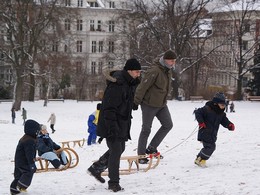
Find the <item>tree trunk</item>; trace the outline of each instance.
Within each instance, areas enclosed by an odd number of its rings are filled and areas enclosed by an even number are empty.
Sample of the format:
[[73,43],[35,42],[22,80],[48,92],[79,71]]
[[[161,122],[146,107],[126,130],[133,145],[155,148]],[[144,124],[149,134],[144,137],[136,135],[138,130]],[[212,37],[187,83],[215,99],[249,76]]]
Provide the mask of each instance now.
[[33,102],[34,101],[35,91],[35,76],[32,74],[30,74],[30,85],[29,92],[29,96],[28,100]]
[[21,104],[23,96],[23,78],[20,76],[18,76],[17,79],[14,91],[15,91],[14,98],[14,102],[13,106],[15,109],[17,111],[21,109]]

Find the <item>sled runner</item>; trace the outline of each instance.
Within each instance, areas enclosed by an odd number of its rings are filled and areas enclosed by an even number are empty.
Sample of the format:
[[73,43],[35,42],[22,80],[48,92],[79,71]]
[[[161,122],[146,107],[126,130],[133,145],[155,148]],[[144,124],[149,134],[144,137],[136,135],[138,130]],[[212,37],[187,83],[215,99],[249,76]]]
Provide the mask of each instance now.
[[[122,161],[126,161],[128,166],[128,168],[124,169],[120,169],[120,175],[127,175],[138,172],[139,171],[147,172],[148,170],[153,169],[157,167],[160,161],[160,153],[158,152],[159,153],[143,155],[131,156],[123,156],[119,159]],[[145,158],[149,159],[149,162],[146,164],[141,164],[140,165],[139,160],[142,159]],[[106,171],[102,173],[102,176],[106,176],[108,175],[108,171]],[[120,163],[120,167],[121,166],[125,165],[122,163],[124,162]],[[134,163],[136,167],[134,168],[132,167],[133,165]]]
[[62,144],[62,148],[66,147],[70,148],[70,143],[73,143],[73,149],[77,144],[80,148],[81,147],[84,145],[85,141],[84,137],[82,140],[77,140],[67,141],[59,142]]
[[37,173],[41,172],[54,171],[58,171],[65,170],[69,168],[73,168],[77,166],[79,162],[79,157],[75,150],[74,150],[70,148],[62,148],[57,151],[58,153],[62,151],[64,151],[66,154],[68,161],[68,163],[61,169],[56,169],[53,167],[49,167],[50,163],[49,161],[39,157],[36,160]]

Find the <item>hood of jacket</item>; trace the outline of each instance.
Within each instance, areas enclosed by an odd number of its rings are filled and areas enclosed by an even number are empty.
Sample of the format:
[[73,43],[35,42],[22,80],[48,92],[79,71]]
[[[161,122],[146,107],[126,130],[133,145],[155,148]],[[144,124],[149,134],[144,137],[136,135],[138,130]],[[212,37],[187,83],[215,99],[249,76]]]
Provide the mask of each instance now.
[[33,137],[36,138],[37,135],[41,128],[40,124],[37,122],[33,120],[30,119],[26,121],[24,127],[24,132],[25,134]]

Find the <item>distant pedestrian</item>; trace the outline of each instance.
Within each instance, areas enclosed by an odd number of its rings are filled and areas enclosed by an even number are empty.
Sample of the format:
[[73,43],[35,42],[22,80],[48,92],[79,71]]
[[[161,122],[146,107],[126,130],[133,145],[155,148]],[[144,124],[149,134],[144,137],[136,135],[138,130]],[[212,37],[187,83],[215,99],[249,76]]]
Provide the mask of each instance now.
[[224,111],[228,112],[229,103],[229,99],[226,99],[226,110]]
[[11,110],[12,123],[15,124],[15,120],[16,116],[15,109],[13,106]]
[[56,117],[54,113],[52,113],[49,118],[47,122],[50,122],[50,128],[52,129],[52,133],[54,133],[56,130],[55,131],[54,126],[56,122]]
[[36,152],[36,139],[37,135],[40,130],[41,129],[40,124],[33,120],[28,120],[25,122],[24,129],[24,133],[25,133],[21,139],[20,139],[16,148],[15,156],[14,161],[14,179],[10,185],[10,189],[11,195],[19,194],[22,192],[26,192],[32,181],[33,176],[37,169],[35,164]]
[[22,124],[24,125],[27,118],[27,112],[24,107],[23,109],[22,107],[22,115],[21,115],[23,119],[24,123]]
[[231,102],[230,107],[230,112],[235,112],[234,106],[235,108],[235,106],[233,102]]

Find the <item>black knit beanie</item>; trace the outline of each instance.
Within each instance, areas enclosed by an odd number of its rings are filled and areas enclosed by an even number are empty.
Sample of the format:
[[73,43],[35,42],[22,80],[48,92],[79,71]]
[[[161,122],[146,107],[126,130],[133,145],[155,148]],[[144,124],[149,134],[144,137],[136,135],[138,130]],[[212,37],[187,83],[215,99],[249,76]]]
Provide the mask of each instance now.
[[164,59],[176,59],[177,57],[176,53],[174,51],[170,50],[169,50],[165,52],[163,58]]
[[133,58],[132,59],[128,59],[126,62],[125,67],[124,65],[124,70],[127,70],[125,71],[130,70],[141,70],[141,66],[137,59]]

